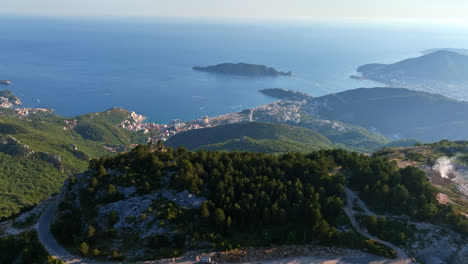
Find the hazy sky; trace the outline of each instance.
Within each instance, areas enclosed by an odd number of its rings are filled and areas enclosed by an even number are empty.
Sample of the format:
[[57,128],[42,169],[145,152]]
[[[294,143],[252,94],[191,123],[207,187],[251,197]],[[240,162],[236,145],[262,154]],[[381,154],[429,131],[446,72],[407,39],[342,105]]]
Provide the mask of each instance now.
[[467,21],[468,1],[464,0],[0,0],[0,13],[7,14],[74,15],[85,15],[90,16],[101,15],[124,16],[144,16],[195,17],[238,18],[281,19],[331,19],[394,20],[454,20]]

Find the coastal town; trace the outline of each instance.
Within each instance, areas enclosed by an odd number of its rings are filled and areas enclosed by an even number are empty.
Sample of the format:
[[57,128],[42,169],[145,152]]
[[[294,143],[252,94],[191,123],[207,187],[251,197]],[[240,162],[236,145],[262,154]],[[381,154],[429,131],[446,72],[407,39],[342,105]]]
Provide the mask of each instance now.
[[[248,109],[212,117],[205,116],[191,121],[185,121],[178,119],[174,119],[166,124],[158,124],[151,121],[147,121],[147,117],[130,111],[128,117],[118,124],[120,128],[145,134],[148,138],[148,141],[156,142],[160,140],[165,142],[171,137],[179,133],[197,129],[209,128],[222,125],[249,122],[263,122],[289,124],[293,124],[304,123],[306,127],[313,129],[319,129],[325,126],[338,132],[342,132],[349,129],[341,124],[327,120],[322,120],[318,118],[312,120],[308,119],[304,119],[303,113],[317,117],[317,103],[312,100],[309,97],[299,96],[293,92],[286,90],[283,91],[287,96],[274,102]],[[8,90],[3,90],[0,96],[0,108],[10,109],[14,111],[13,115],[20,118],[24,118],[32,115],[53,113],[53,109],[37,108],[21,108],[22,102]],[[77,125],[77,120],[64,120],[65,124],[63,130],[72,129]]]
[[7,108],[11,108],[20,106],[22,103],[20,99],[12,94],[11,92],[7,90],[2,90],[4,91],[0,91],[0,107]]
[[168,124],[158,124],[151,122],[145,123],[146,117],[142,115],[139,115],[134,112],[131,112],[128,118],[123,121],[119,126],[124,129],[137,132],[141,132],[148,135],[148,141],[158,142],[158,140],[165,141],[170,137],[178,133],[195,129],[199,129],[204,128],[211,127],[209,118],[206,116],[193,121],[183,122],[179,119],[174,119]]
[[11,92],[4,90],[0,95],[0,108],[11,109],[15,111],[14,116],[19,117],[17,118],[22,118],[41,113],[52,113],[53,111],[54,110],[43,108],[19,108],[22,104],[21,100],[12,94]]
[[165,141],[176,134],[190,130],[214,127],[222,125],[249,122],[264,122],[286,124],[295,124],[302,123],[307,127],[311,129],[318,129],[326,127],[337,132],[343,132],[349,130],[350,128],[335,121],[325,120],[316,118],[304,120],[302,113],[317,117],[317,103],[306,98],[294,98],[296,99],[285,98],[285,100],[279,100],[253,108],[212,117],[205,116],[194,120],[185,122],[178,119],[174,119],[168,124],[156,124],[152,122],[145,122],[146,118],[133,112],[120,125],[121,128],[133,131],[140,131],[148,136],[148,141],[156,142],[159,140]]

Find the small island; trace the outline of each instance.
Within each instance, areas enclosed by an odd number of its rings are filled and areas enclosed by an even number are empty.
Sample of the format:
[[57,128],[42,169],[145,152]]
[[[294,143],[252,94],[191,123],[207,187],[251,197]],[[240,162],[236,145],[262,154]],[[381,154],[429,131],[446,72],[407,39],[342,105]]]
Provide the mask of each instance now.
[[291,71],[287,72],[282,72],[275,69],[271,67],[268,67],[264,65],[259,65],[243,63],[225,63],[219,64],[214,66],[202,67],[197,66],[192,68],[193,70],[202,71],[219,74],[230,75],[234,75],[254,77],[267,77],[288,76],[292,76]]
[[11,81],[7,80],[0,80],[0,85],[11,85]]

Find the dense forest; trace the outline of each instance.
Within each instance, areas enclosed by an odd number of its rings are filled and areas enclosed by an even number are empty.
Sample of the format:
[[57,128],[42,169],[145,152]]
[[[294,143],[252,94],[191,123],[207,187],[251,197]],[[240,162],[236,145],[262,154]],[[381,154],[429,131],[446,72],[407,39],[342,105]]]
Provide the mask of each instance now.
[[[145,243],[159,248],[176,248],[169,256],[186,249],[188,241],[208,241],[215,247],[225,249],[250,245],[255,246],[276,244],[321,242],[366,249],[379,255],[391,256],[382,245],[367,241],[349,228],[349,222],[343,211],[345,200],[344,190],[348,179],[352,187],[363,189],[362,196],[372,207],[399,213],[405,213],[420,219],[429,219],[436,216],[439,212],[434,195],[434,191],[417,168],[399,169],[396,164],[379,157],[372,157],[342,150],[321,150],[307,154],[293,153],[278,156],[247,152],[212,152],[206,151],[190,152],[182,146],[175,150],[159,145],[140,145],[130,152],[111,157],[91,160],[88,180],[78,195],[83,207],[81,211],[64,201],[58,208],[72,213],[53,225],[57,238],[63,242],[76,247],[85,245],[89,249],[95,246],[98,239],[116,236],[113,227],[118,215],[109,215],[109,226],[104,230],[99,229],[95,221],[97,207],[124,199],[118,188],[135,186],[139,195],[149,194],[163,187],[192,193],[206,198],[199,210],[188,210],[171,203],[159,205],[158,210],[149,209],[143,214],[134,216],[135,221],[142,221],[155,213],[169,225],[173,224],[176,236],[154,236]],[[110,248],[95,248],[100,252],[110,252]],[[78,180],[72,177],[68,189]],[[369,197],[373,197],[382,203],[373,203]],[[79,223],[80,214],[85,222]]]
[[415,167],[398,168],[395,163],[388,162],[384,158],[374,157],[364,164],[358,161],[353,166],[349,166],[350,172],[353,176],[350,179],[351,186],[360,191],[361,198],[370,206],[382,212],[388,212],[400,214],[404,214],[421,219],[427,219],[437,214],[436,190],[426,178],[425,173]]

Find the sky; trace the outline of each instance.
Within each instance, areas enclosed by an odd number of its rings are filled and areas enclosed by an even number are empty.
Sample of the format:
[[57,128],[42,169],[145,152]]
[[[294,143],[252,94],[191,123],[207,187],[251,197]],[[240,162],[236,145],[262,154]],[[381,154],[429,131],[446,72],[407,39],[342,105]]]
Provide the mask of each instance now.
[[404,21],[408,20],[421,21],[467,21],[468,1],[464,0],[0,0],[0,14],[17,15],[40,15],[47,16],[51,15],[94,16],[163,17],[211,18],[246,19],[260,19],[273,20],[277,19],[324,20],[361,20]]

